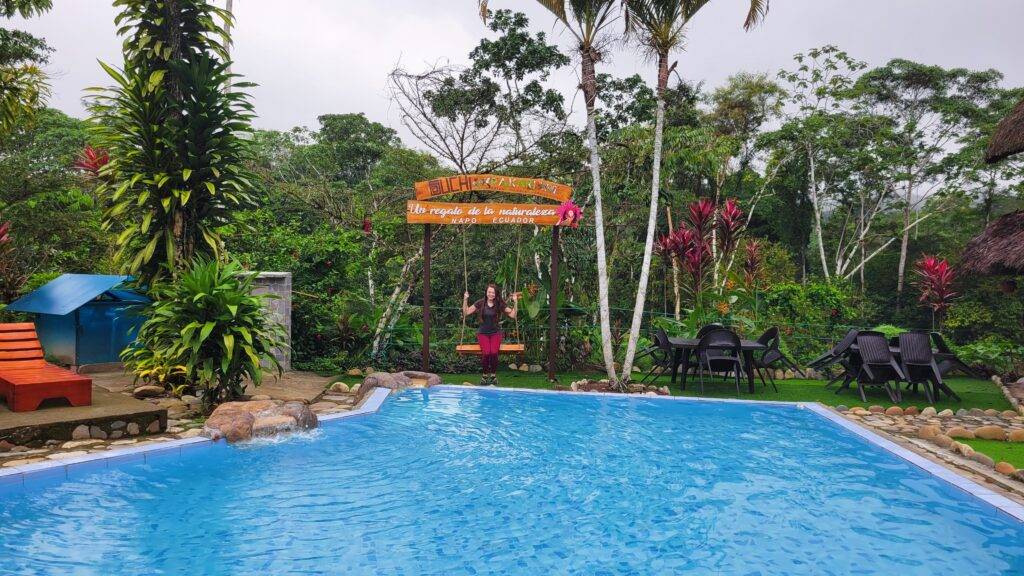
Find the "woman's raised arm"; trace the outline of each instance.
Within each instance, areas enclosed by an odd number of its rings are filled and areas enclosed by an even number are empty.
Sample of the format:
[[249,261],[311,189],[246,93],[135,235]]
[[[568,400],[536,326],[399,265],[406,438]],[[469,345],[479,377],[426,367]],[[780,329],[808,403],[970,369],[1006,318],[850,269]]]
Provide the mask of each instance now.
[[463,315],[466,316],[470,315],[476,312],[476,308],[475,305],[470,306],[468,303],[469,293],[464,291],[464,296],[462,306]]

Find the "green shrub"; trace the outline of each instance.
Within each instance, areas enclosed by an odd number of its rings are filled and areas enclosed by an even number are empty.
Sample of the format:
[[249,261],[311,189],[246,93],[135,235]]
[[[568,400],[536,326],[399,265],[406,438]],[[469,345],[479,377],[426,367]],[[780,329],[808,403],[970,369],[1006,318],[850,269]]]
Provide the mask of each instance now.
[[958,357],[969,365],[981,368],[991,373],[1016,377],[1024,372],[1024,345],[1013,342],[1003,337],[992,335],[955,348]]
[[888,339],[894,338],[903,333],[907,332],[907,330],[890,324],[884,324],[872,328],[872,330],[883,334]]
[[207,407],[239,397],[244,392],[244,379],[249,378],[256,386],[262,381],[264,364],[282,372],[272,350],[283,345],[283,329],[270,319],[264,305],[265,296],[252,294],[253,276],[244,272],[237,262],[198,261],[176,280],[155,286],[151,294],[155,299],[144,312],[147,319],[140,329],[136,343],[121,354],[126,367],[137,375],[165,372],[179,365],[184,371],[186,381],[199,390]]

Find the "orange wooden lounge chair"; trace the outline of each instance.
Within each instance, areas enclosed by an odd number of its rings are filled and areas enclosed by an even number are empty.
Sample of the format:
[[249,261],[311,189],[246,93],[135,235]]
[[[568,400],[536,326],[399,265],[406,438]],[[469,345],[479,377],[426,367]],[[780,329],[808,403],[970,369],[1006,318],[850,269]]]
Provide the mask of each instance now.
[[15,412],[35,411],[44,400],[64,397],[73,406],[91,406],[92,380],[60,367],[49,364],[44,359],[43,351],[32,323],[0,323],[0,394],[6,401],[9,408]]

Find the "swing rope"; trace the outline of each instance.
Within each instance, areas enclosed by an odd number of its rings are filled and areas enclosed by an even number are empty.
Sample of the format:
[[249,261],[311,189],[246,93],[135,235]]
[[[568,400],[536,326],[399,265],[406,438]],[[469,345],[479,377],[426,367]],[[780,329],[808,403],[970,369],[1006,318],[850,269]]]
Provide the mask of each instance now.
[[[517,227],[517,237],[516,241],[517,245],[514,275],[513,294],[517,293],[519,285],[519,275],[521,260],[522,243],[521,238],[522,232],[521,227]],[[466,226],[461,227],[462,239],[463,270],[464,288],[464,293],[468,293],[468,254],[466,231]],[[466,316],[463,312],[459,335],[459,345],[464,344],[464,337],[466,325]],[[514,333],[514,339],[518,344],[520,341],[520,326],[517,309],[517,313],[514,319],[515,328]],[[516,305],[518,309],[518,301]]]

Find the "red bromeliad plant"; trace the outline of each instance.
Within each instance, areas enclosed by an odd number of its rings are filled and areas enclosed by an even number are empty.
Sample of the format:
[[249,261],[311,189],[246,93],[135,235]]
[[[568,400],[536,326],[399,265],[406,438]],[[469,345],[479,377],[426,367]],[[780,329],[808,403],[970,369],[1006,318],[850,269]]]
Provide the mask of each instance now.
[[87,145],[81,153],[73,166],[94,176],[99,174],[100,169],[109,162],[109,155],[105,150],[93,148],[91,145]]
[[940,324],[944,313],[951,305],[953,299],[958,295],[953,290],[953,285],[956,275],[955,271],[948,261],[934,256],[925,255],[914,265],[918,278],[917,285],[921,292],[920,302],[931,309],[933,314],[933,326],[937,319]]
[[735,249],[744,226],[743,213],[738,206],[738,202],[733,199],[728,199],[721,208],[718,213],[717,222],[719,246],[723,256],[727,258]]
[[751,290],[756,289],[756,284],[760,275],[762,262],[760,253],[761,245],[759,241],[755,240],[748,240],[745,247],[745,258],[743,266],[744,274],[744,282],[746,287]]

